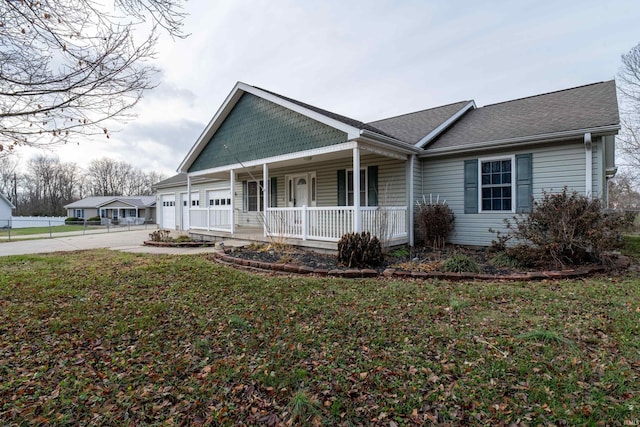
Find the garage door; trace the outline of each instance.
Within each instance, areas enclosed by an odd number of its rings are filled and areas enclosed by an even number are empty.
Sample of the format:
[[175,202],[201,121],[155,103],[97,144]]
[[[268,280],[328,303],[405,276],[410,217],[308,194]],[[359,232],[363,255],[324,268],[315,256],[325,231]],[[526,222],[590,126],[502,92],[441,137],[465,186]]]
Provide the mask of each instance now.
[[161,228],[166,229],[174,230],[176,225],[175,218],[175,194],[165,195],[161,196],[162,205]]
[[[188,194],[186,193],[181,194],[182,218],[182,230],[189,230],[190,226],[189,222],[188,203]],[[195,192],[191,196],[191,207],[195,208],[199,207],[199,193]]]

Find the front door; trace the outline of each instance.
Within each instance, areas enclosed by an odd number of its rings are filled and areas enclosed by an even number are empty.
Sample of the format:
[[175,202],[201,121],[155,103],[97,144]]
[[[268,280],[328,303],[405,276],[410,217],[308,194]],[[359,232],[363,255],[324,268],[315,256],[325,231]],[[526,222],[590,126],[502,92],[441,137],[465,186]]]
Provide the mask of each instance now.
[[308,181],[306,177],[299,177],[295,179],[295,191],[294,206],[299,207],[308,206]]
[[290,175],[286,177],[287,187],[286,189],[288,206],[291,207],[296,207],[309,206],[309,185],[308,174],[302,174],[300,175]]

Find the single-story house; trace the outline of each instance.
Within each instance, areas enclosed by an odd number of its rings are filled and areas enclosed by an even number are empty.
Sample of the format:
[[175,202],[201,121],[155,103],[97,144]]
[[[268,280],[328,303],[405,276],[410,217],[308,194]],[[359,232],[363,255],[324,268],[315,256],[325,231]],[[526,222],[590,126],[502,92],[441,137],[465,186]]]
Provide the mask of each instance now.
[[300,245],[333,249],[342,235],[354,231],[370,231],[388,244],[413,244],[417,236],[413,220],[417,200],[444,199],[456,214],[455,228],[449,240],[455,244],[488,245],[495,236],[487,230],[504,228],[503,219],[528,211],[542,192],[562,191],[563,187],[594,197],[606,199],[607,180],[615,174],[615,136],[620,128],[615,81],[607,81],[480,107],[472,99],[367,123],[360,122],[245,83],[237,83],[181,163],[176,176],[157,184],[158,223],[162,228],[187,230],[192,234],[214,240],[230,236],[255,240],[282,239]]
[[12,210],[16,208],[11,201],[7,197],[0,193],[0,227],[7,226],[8,224],[8,220],[10,220],[12,216]]
[[64,206],[67,211],[67,216],[83,219],[88,219],[94,217],[99,217],[105,220],[118,220],[132,223],[155,222],[156,196],[92,196],[77,201]]

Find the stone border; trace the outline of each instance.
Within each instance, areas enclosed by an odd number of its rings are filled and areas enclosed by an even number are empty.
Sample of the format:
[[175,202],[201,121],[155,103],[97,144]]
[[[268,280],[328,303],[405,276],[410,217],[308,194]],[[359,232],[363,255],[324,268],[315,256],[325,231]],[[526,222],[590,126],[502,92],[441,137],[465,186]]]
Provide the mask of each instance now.
[[203,242],[195,241],[173,242],[164,242],[148,241],[144,241],[143,244],[144,246],[163,247],[213,247],[215,244],[215,242]]
[[[372,269],[359,269],[335,270],[317,269],[303,265],[265,262],[234,257],[225,253],[216,252],[212,254],[215,259],[224,263],[266,271],[270,271],[308,275],[314,275],[326,277],[355,278],[373,278],[377,277],[398,278],[462,280],[486,280],[493,281],[498,280],[525,281],[551,279],[555,280],[577,278],[608,271],[612,269],[605,266],[591,266],[568,270],[515,273],[507,275],[497,275],[478,273],[463,273],[429,272],[411,271],[388,268],[381,273]],[[620,256],[612,268],[625,269],[629,267],[630,261],[629,257]]]

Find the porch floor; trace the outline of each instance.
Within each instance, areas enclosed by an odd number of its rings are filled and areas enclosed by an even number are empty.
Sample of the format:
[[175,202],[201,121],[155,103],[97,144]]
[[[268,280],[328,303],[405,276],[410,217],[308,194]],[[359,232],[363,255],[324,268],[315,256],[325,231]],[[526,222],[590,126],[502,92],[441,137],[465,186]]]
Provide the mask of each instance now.
[[286,244],[299,247],[308,248],[322,252],[333,253],[337,253],[337,242],[332,242],[313,240],[305,240],[293,238],[273,237],[265,237],[263,228],[259,227],[236,227],[234,233],[219,231],[196,230],[192,229],[188,232],[189,236],[196,240],[219,242],[224,242],[226,246],[230,247],[243,245],[239,243],[248,242],[272,243],[274,242]]

